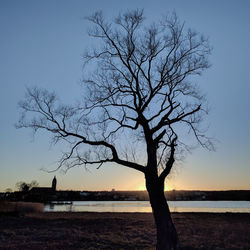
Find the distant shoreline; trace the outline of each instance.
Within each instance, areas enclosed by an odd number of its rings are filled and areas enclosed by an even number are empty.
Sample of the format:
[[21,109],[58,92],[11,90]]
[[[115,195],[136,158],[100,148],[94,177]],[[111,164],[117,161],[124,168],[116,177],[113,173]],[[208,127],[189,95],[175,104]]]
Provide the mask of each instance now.
[[[149,199],[147,191],[84,191],[52,191],[48,192],[42,188],[33,193],[32,189],[27,192],[22,192],[2,193],[2,198],[11,201],[23,201],[42,202],[44,203],[52,201],[148,201]],[[250,190],[240,190],[218,191],[195,191],[175,190],[170,191],[166,191],[165,194],[168,201],[187,201],[191,200],[200,201],[204,200],[205,201],[250,201]]]

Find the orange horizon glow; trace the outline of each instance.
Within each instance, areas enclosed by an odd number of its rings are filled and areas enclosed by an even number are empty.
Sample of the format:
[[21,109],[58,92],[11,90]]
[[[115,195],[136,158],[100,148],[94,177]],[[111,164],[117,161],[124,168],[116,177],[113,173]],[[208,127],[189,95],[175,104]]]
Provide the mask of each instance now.
[[[146,187],[144,182],[143,184],[141,184],[134,190],[137,191],[146,191]],[[165,185],[164,191],[171,191],[174,189],[169,185]]]

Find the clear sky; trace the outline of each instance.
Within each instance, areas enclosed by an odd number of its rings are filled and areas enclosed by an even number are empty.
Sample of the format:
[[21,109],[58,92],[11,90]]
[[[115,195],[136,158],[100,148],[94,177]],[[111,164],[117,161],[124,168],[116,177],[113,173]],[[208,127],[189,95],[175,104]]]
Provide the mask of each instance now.
[[56,162],[59,158],[63,145],[51,147],[48,137],[44,134],[40,134],[33,140],[30,130],[16,130],[14,126],[18,119],[17,102],[23,98],[26,87],[34,85],[56,91],[66,103],[72,101],[82,93],[80,86],[83,62],[81,57],[85,49],[90,43],[87,33],[89,23],[83,18],[98,10],[103,10],[106,17],[113,17],[121,11],[136,8],[143,8],[148,20],[158,20],[160,16],[175,10],[180,19],[186,22],[186,26],[194,29],[209,37],[213,50],[211,58],[212,67],[208,70],[198,79],[209,101],[211,109],[209,117],[209,134],[218,140],[216,152],[210,152],[198,148],[181,163],[177,165],[175,170],[168,180],[168,187],[176,189],[250,189],[250,75],[250,14],[250,1],[246,0],[212,0],[208,1],[190,0],[161,1],[129,0],[125,1],[95,0],[90,1],[78,0],[40,0],[0,0],[0,123],[0,191],[10,188],[15,189],[15,182],[37,180],[41,186],[47,186],[51,184],[52,178],[56,173],[59,189],[96,190],[109,190],[113,188],[123,190],[133,190],[143,188],[144,178],[141,173],[119,166],[104,166],[100,169],[90,168],[88,172],[84,168],[76,167],[65,174],[60,172],[49,174],[40,170],[42,168],[52,169],[56,167]]

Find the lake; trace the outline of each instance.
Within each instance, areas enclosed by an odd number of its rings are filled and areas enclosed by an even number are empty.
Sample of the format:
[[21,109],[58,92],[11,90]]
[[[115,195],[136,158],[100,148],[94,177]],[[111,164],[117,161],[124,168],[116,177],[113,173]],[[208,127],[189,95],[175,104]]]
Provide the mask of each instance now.
[[[73,201],[72,204],[65,204],[61,205],[55,204],[49,204],[45,205],[45,212],[152,212],[151,207],[149,201]],[[226,213],[224,212],[243,213],[250,213],[250,201],[170,201],[168,202],[171,212],[219,212]]]

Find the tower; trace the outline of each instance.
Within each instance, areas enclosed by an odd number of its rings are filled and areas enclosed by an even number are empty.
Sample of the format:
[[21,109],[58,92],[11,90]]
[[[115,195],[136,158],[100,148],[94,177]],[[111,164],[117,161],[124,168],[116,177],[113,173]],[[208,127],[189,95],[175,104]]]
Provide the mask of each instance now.
[[56,191],[56,187],[57,183],[56,177],[55,175],[52,181],[52,190],[55,191]]

